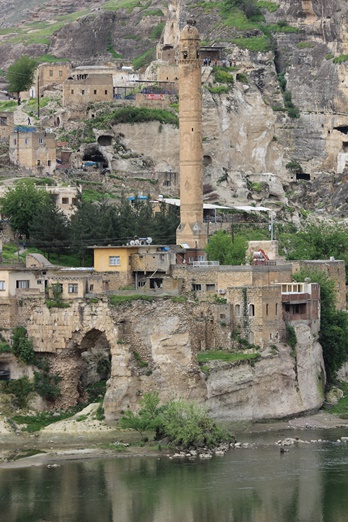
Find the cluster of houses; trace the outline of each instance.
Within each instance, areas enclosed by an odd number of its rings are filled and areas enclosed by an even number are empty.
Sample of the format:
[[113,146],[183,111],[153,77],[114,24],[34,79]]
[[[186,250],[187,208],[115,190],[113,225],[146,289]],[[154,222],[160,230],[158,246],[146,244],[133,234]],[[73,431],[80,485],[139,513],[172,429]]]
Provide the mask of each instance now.
[[[187,299],[219,303],[219,320],[232,330],[237,328],[249,343],[261,346],[283,340],[286,333],[286,324],[300,322],[307,324],[314,335],[319,331],[320,317],[320,286],[312,281],[293,283],[293,274],[305,267],[323,270],[335,281],[338,308],[345,309],[345,261],[332,260],[326,261],[286,261],[277,255],[277,241],[250,242],[247,255],[248,260],[255,253],[253,262],[239,266],[220,266],[218,262],[207,262],[203,250],[187,248],[184,244],[173,247],[138,243],[130,245],[122,246],[92,246],[94,253],[94,266],[90,268],[71,268],[52,265],[44,256],[37,254],[27,254],[25,267],[2,265],[0,269],[0,306],[26,298],[54,298],[58,284],[60,298],[67,301],[89,298],[101,298],[111,294],[145,294],[159,297],[168,296],[181,296]],[[257,254],[261,249],[268,258],[261,262]]]

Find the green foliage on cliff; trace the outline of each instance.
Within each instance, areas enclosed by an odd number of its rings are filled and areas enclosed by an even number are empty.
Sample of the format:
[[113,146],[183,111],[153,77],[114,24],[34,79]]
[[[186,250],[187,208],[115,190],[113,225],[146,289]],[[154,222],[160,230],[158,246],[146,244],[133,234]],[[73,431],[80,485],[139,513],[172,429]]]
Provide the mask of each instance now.
[[348,314],[344,311],[336,309],[335,305],[336,301],[335,282],[323,271],[304,269],[300,272],[292,276],[296,281],[302,281],[308,276],[312,283],[316,282],[320,284],[320,295],[321,307],[320,326],[319,341],[323,349],[323,354],[326,372],[329,383],[335,382],[337,370],[348,360]]
[[255,359],[260,358],[260,354],[252,353],[247,354],[243,353],[237,353],[229,351],[217,350],[211,350],[207,351],[198,352],[197,359],[199,363],[206,363],[210,361],[215,361],[234,362]]
[[146,66],[150,64],[155,58],[155,48],[152,48],[147,51],[133,60],[133,65],[135,70],[137,70]]
[[333,63],[338,64],[344,63],[344,62],[348,61],[348,54],[343,54],[338,56],[333,59]]
[[269,12],[271,13],[277,11],[279,8],[279,4],[269,1],[264,0],[260,0],[257,2],[257,6],[261,9],[265,9]]
[[25,91],[29,89],[33,84],[35,71],[37,64],[35,60],[28,56],[22,55],[14,64],[7,68],[6,77],[8,84],[8,92],[15,92],[19,94],[21,91]]
[[12,339],[12,346],[14,354],[23,362],[27,364],[33,364],[35,359],[35,354],[32,341],[28,337],[26,328],[23,326],[18,326],[13,330]]

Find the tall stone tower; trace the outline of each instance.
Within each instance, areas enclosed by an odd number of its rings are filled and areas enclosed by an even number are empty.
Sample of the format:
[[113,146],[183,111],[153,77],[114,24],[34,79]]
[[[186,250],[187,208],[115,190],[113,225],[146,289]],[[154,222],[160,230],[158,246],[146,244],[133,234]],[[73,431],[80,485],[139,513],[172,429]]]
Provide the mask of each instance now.
[[189,20],[181,32],[180,41],[180,54],[178,63],[179,69],[179,118],[180,126],[179,133],[180,155],[180,224],[177,230],[177,244],[187,243],[191,248],[204,248],[207,242],[207,236],[203,222],[203,190],[202,167],[202,103],[201,80],[201,61],[199,57],[200,45],[200,37],[194,21]]

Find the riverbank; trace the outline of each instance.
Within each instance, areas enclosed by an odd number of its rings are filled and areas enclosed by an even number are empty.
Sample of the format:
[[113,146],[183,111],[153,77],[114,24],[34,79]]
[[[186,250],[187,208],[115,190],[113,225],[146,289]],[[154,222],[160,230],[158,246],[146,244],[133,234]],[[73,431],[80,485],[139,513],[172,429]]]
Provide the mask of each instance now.
[[[5,421],[0,422],[0,468],[5,469],[22,468],[36,466],[56,467],[68,461],[79,460],[144,456],[159,457],[168,456],[173,452],[165,448],[161,449],[157,443],[153,441],[143,444],[138,433],[130,430],[121,430],[115,427],[106,425],[103,421],[98,421],[93,418],[93,406],[88,409],[66,420],[51,424],[39,432],[33,433],[20,432],[11,430]],[[348,419],[341,419],[324,411],[315,414],[286,420],[280,420],[262,423],[236,423],[228,425],[229,430],[237,436],[237,440],[245,442],[252,441],[254,444],[256,435],[259,444],[271,445],[276,443],[280,432],[288,433],[290,437],[312,440],[315,431],[328,430],[334,435],[343,436],[348,436]]]

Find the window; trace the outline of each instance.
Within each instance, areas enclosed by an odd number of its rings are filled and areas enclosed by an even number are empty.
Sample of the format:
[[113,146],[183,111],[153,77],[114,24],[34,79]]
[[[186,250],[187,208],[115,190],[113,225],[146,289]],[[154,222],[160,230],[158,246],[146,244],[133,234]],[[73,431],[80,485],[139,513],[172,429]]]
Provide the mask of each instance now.
[[51,166],[51,160],[48,160],[48,166]]
[[62,77],[62,70],[59,70],[59,77]]
[[193,264],[194,260],[194,259],[195,258],[190,256],[189,259],[189,264]]
[[205,261],[205,255],[198,255],[198,261],[203,262],[201,261]]
[[238,317],[240,316],[240,311],[241,309],[239,304],[236,304],[235,307],[235,316]]
[[2,280],[0,282],[0,291],[4,291],[6,289],[5,286],[5,282],[6,281]]
[[4,116],[0,117],[0,126],[7,126],[7,117],[2,117]]
[[37,284],[40,285],[42,284],[42,280],[37,280]]
[[26,145],[29,144],[29,139],[27,138],[25,138],[25,143]]
[[201,284],[198,284],[192,283],[192,291],[201,291]]
[[278,303],[276,303],[275,310],[276,316],[278,313]]
[[97,90],[94,90],[94,95],[98,94],[97,93]]
[[43,144],[43,138],[39,138],[38,142],[39,140],[39,144]]
[[109,256],[109,266],[120,266],[120,256]]
[[53,70],[49,70],[49,76],[52,77],[53,77]]
[[269,306],[270,305],[266,304],[266,313],[267,317],[269,313]]
[[29,284],[29,280],[17,280],[16,283],[16,288],[19,289],[25,289],[30,287]]
[[68,293],[78,293],[78,284],[72,283],[71,282],[68,286]]
[[12,140],[14,141],[14,145],[18,144],[17,143],[17,140],[16,139]]
[[72,88],[71,92],[72,96],[74,94],[74,90]]
[[108,93],[107,89],[106,91],[105,89],[105,95],[109,94]]
[[69,198],[67,197],[62,197],[62,204],[69,204]]
[[90,284],[89,289],[89,290],[91,293],[94,289],[94,285],[92,284]]
[[83,96],[85,94],[85,90],[83,90],[81,92]]
[[249,316],[251,316],[251,317],[255,315],[255,308],[253,304],[250,304],[249,307]]
[[209,292],[214,292],[216,288],[216,285],[214,284],[206,284],[206,291]]

